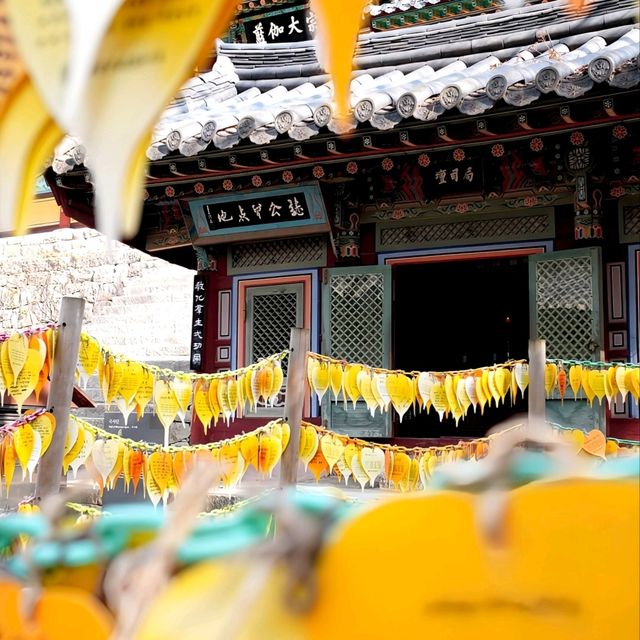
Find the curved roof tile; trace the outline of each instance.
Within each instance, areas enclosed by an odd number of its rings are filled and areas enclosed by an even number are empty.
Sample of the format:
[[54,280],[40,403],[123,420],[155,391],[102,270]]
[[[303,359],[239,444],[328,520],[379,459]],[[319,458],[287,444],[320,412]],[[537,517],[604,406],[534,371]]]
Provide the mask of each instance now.
[[[339,134],[366,122],[377,129],[392,129],[408,116],[431,121],[454,108],[473,116],[492,108],[500,100],[515,106],[526,105],[551,92],[570,99],[584,94],[599,82],[626,89],[640,83],[638,60],[640,37],[635,11],[628,12],[627,1],[600,0],[588,16],[551,25],[542,32],[531,25],[542,14],[547,25],[550,16],[562,14],[565,4],[557,1],[494,14],[482,14],[444,23],[382,34],[369,34],[360,40],[360,52],[372,52],[372,58],[360,57],[373,65],[355,72],[351,85],[351,117],[342,121],[334,120],[331,104],[332,87],[326,76],[314,74],[319,67],[300,64],[289,70],[289,82],[278,78],[279,70],[292,56],[284,47],[273,45],[221,45],[219,58],[211,71],[189,81],[169,106],[154,131],[147,156],[156,161],[174,152],[191,157],[211,146],[227,150],[245,139],[263,146],[284,135],[296,141],[310,139],[324,127]],[[84,161],[84,149],[78,139],[66,138],[58,148],[52,166],[57,173],[65,173]],[[407,39],[426,45],[425,35],[447,32],[447,43],[438,44],[428,37],[428,47],[399,54],[396,49],[406,49]],[[261,80],[256,86],[245,79],[246,67],[242,67],[251,57]],[[461,31],[473,24],[477,37],[465,43],[459,40]],[[386,54],[373,54],[371,43],[390,46]],[[528,19],[526,32],[512,31],[524,16]],[[491,35],[484,26],[500,24],[501,35]],[[312,43],[293,48],[296,53],[314,51]],[[279,55],[283,64],[269,67],[268,61]],[[393,64],[400,60],[418,60],[409,64]]]

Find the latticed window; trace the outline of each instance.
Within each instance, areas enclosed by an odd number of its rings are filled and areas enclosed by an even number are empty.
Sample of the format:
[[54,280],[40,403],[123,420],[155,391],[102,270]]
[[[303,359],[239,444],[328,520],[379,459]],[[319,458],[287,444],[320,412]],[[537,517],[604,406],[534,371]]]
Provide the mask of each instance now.
[[228,269],[230,274],[247,273],[254,273],[287,268],[316,267],[324,265],[326,261],[326,239],[322,236],[311,236],[307,237],[279,239],[260,242],[242,243],[231,245],[229,249]]
[[382,366],[385,357],[384,350],[384,277],[382,273],[354,273],[332,278],[330,299],[331,346],[329,355],[350,361],[370,364],[374,366]]
[[549,237],[552,233],[552,218],[547,214],[542,214],[507,218],[471,220],[456,222],[448,221],[440,223],[419,224],[381,228],[379,247],[386,250],[414,247],[442,246],[443,243],[460,243],[477,244],[489,240],[520,240],[524,238],[532,238]]
[[598,331],[593,327],[599,310],[595,308],[594,293],[594,271],[592,258],[588,255],[573,255],[564,257],[546,257],[535,261],[535,300],[537,337],[545,340],[547,357],[552,358],[581,359],[590,359],[601,346],[598,342]]
[[635,242],[640,236],[640,205],[622,206],[622,218],[621,241],[626,242]]
[[[247,363],[252,363],[262,358],[281,352],[289,347],[291,328],[302,326],[303,314],[303,301],[304,285],[300,283],[292,283],[279,286],[259,286],[247,288],[246,297],[246,335]],[[287,360],[283,364],[283,371],[286,377],[287,369]]]

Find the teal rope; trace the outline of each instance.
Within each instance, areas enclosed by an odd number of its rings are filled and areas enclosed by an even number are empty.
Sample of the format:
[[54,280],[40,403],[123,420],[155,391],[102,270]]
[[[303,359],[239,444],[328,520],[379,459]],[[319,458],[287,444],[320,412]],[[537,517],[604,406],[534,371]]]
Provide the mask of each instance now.
[[[126,549],[135,534],[144,533],[154,534],[165,525],[167,514],[149,504],[114,505],[108,515],[104,515],[90,524],[88,536],[80,539],[59,539],[51,529],[49,521],[41,514],[14,514],[0,518],[0,550],[9,548],[21,534],[31,538],[26,557],[22,552],[11,556],[3,564],[9,572],[20,578],[26,578],[35,567],[42,569],[58,566],[83,566],[110,559]],[[222,518],[199,518],[191,535],[177,550],[177,561],[182,564],[192,564],[203,560],[221,557],[244,549],[273,535],[273,514],[277,504],[278,497],[270,494]],[[331,523],[339,521],[354,508],[352,504],[326,495],[291,491],[287,497],[297,510],[319,517],[330,516]]]

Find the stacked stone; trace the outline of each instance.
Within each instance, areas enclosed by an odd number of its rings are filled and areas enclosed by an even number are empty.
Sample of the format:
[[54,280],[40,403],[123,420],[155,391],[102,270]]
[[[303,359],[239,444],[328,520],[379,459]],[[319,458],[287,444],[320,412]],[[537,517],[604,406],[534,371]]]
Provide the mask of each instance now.
[[5,330],[25,328],[57,318],[61,298],[66,295],[82,297],[86,300],[84,330],[94,336],[105,346],[139,360],[164,359],[187,360],[189,356],[193,272],[109,240],[91,229],[62,229],[54,232],[13,238],[0,238],[0,328]]

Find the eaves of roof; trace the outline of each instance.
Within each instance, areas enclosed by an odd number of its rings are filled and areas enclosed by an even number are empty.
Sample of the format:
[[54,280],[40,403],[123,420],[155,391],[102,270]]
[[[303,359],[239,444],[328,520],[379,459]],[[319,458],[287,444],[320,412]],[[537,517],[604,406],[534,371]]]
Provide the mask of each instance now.
[[[617,89],[627,89],[640,84],[639,50],[640,38],[636,0],[599,0],[587,16],[575,17],[565,14],[566,3],[557,1],[490,14],[484,14],[397,32],[368,34],[361,37],[351,87],[351,115],[346,121],[333,119],[331,84],[315,58],[314,44],[309,42],[285,47],[277,45],[219,45],[220,54],[213,70],[189,81],[169,106],[157,126],[147,154],[152,162],[177,151],[184,156],[194,156],[211,146],[226,150],[245,140],[264,146],[284,135],[296,141],[309,139],[325,128],[338,134],[354,130],[360,122],[382,130],[390,129],[409,118],[430,122],[455,108],[466,115],[479,115],[502,103],[520,108],[552,93],[569,100],[582,96],[598,85],[606,84]],[[56,152],[52,167],[56,173],[64,173],[85,162],[84,149],[78,139],[66,138]]]

